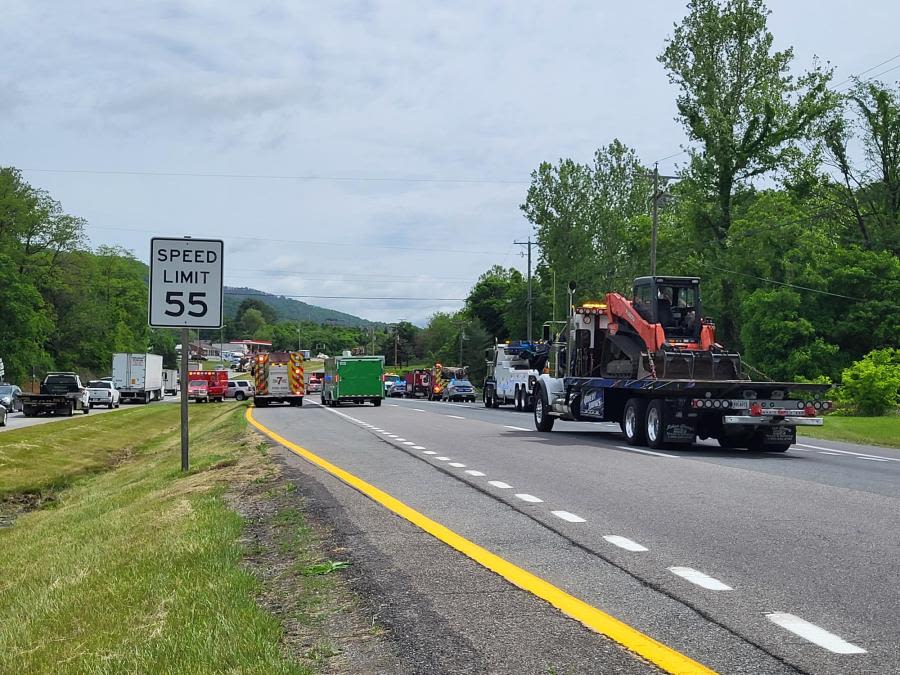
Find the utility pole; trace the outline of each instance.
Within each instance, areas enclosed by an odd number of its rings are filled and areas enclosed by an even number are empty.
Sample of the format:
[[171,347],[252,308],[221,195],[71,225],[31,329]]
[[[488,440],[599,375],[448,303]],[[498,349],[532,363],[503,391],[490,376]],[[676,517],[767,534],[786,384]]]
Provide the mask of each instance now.
[[527,269],[528,267],[527,277],[527,341],[531,343],[532,337],[532,320],[533,306],[532,283],[532,246],[536,246],[538,242],[533,242],[530,236],[527,241],[514,241],[514,244],[519,245],[527,246]]
[[664,192],[660,192],[659,187],[659,181],[661,178],[667,181],[679,180],[679,176],[669,176],[665,175],[661,176],[658,171],[658,163],[655,163],[653,173],[652,219],[651,248],[651,265],[651,276],[655,276],[657,268],[657,250],[658,228],[658,204],[661,197],[669,196]]
[[656,261],[657,257],[658,216],[658,204],[659,190],[658,186],[659,180],[658,163],[654,163],[653,182],[652,213],[651,255],[651,276],[655,276],[657,267]]

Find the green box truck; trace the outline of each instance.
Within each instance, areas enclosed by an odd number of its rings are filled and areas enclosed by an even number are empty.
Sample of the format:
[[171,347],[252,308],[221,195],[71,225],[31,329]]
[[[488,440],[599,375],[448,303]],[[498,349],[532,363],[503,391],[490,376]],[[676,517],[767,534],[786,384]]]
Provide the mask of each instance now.
[[322,390],[322,403],[327,406],[337,406],[344,402],[361,404],[369,400],[376,406],[380,406],[384,395],[383,381],[384,363],[384,356],[353,356],[346,352],[345,355],[328,358],[325,362]]

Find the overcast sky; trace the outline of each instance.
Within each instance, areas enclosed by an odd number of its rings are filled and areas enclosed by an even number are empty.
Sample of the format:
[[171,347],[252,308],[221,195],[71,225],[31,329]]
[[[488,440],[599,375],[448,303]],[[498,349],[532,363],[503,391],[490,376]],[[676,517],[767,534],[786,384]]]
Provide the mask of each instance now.
[[[71,213],[87,218],[91,245],[120,244],[147,261],[151,235],[211,235],[226,241],[226,283],[285,295],[443,298],[447,300],[304,299],[374,320],[424,322],[434,311],[456,309],[479,274],[495,263],[526,268],[514,240],[527,238],[531,230],[520,211],[530,173],[542,161],[568,157],[587,162],[595,148],[618,136],[649,163],[679,151],[685,138],[674,118],[674,91],[656,58],[684,9],[683,3],[658,0],[635,2],[227,2],[191,0],[146,3],[109,1],[4,0],[0,28],[0,164],[20,167],[29,183],[47,189]],[[897,55],[900,2],[772,1],[770,24],[779,47],[794,45],[797,71],[807,68],[815,55],[834,64],[837,82]],[[675,170],[679,157],[660,163],[663,171]],[[900,64],[900,58],[871,73]]]

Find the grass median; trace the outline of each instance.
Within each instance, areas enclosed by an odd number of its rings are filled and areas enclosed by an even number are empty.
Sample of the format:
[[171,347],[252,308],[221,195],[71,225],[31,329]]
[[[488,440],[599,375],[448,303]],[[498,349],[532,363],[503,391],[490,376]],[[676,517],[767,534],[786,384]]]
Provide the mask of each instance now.
[[211,672],[302,673],[310,671],[283,655],[281,622],[258,607],[259,580],[241,567],[242,518],[227,508],[223,497],[228,485],[265,480],[270,466],[247,431],[241,404],[191,406],[191,473],[179,472],[178,406],[147,406],[93,418],[8,432],[0,436],[0,507],[8,506],[24,495],[42,495],[41,508],[20,514],[11,526],[0,528],[0,672]]
[[825,418],[823,427],[798,427],[799,434],[809,437],[860,444],[873,445],[895,448],[900,448],[900,415],[876,417],[845,417],[834,415],[830,415]]

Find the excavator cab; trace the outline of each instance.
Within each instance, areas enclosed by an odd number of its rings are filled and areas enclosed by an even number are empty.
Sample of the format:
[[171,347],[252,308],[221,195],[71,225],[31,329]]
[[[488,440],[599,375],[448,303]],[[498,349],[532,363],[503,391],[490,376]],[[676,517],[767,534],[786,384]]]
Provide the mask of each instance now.
[[701,328],[701,312],[700,279],[695,277],[657,277],[640,277],[634,280],[632,301],[633,305],[642,318],[651,323],[657,323],[661,325],[669,342],[691,342],[699,340]]

